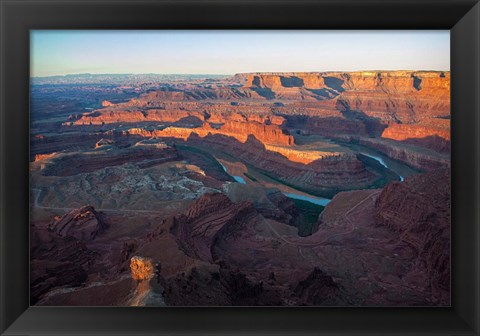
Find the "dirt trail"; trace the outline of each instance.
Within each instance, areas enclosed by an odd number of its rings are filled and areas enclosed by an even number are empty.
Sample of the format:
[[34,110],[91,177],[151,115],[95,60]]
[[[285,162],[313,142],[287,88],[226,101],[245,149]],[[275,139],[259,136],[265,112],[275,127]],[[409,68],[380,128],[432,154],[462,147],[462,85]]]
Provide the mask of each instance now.
[[343,218],[351,224],[351,229],[345,232],[333,234],[323,239],[319,242],[311,243],[303,243],[296,241],[291,241],[286,239],[275,230],[267,220],[266,223],[269,228],[279,239],[288,244],[299,247],[315,247],[320,245],[331,239],[331,238],[352,233],[356,227],[354,223],[350,219],[348,216],[357,208],[365,202],[373,197],[378,195],[382,191],[378,191],[371,194],[366,197],[360,201],[355,205],[343,214],[340,218]]

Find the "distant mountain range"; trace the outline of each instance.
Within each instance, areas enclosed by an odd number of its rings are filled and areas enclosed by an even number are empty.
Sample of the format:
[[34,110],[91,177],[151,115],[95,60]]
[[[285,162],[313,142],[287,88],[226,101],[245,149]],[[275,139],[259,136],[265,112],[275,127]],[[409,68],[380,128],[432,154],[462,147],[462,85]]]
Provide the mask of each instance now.
[[222,79],[230,76],[231,75],[197,74],[116,74],[95,74],[85,73],[83,74],[74,74],[40,77],[32,77],[30,82],[34,85],[53,84],[107,84],[124,85],[150,82],[169,81],[174,81],[212,79]]

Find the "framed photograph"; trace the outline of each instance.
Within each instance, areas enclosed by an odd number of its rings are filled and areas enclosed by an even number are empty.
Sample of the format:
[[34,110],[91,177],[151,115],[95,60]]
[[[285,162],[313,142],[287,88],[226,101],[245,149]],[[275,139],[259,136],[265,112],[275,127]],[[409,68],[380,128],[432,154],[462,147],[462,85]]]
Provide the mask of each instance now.
[[374,2],[314,1],[209,2],[111,1],[83,2],[1,1],[2,32],[1,151],[1,335],[85,334],[172,335],[179,334],[336,335],[352,334],[479,335],[478,219],[480,6],[477,1]]

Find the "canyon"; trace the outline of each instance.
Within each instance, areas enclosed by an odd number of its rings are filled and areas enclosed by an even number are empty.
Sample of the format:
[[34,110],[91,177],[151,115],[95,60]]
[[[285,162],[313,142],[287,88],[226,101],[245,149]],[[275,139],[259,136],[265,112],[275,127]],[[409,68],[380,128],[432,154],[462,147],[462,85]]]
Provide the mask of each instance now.
[[[362,306],[446,306],[450,305],[450,73],[439,71],[361,71],[343,72],[245,73],[221,77],[158,77],[157,81],[109,83],[85,83],[78,86],[33,84],[30,166],[31,192],[31,303],[36,305],[153,306],[279,305]],[[75,103],[66,102],[65,91],[75,97]]]

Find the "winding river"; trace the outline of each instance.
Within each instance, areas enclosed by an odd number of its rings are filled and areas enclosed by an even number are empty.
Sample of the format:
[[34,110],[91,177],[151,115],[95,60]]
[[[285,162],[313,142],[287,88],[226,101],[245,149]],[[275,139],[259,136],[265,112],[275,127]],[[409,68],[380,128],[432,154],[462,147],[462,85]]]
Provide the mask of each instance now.
[[[384,167],[391,170],[396,173],[400,177],[400,181],[404,181],[404,174],[408,176],[413,173],[413,170],[411,171],[387,158],[382,157],[372,152],[368,153],[368,148],[357,149],[358,153],[373,159],[380,163]],[[289,187],[282,184],[277,184],[273,187],[278,187],[283,193],[285,195],[290,198],[309,202],[318,205],[325,206],[332,200],[325,198],[319,197],[302,192]],[[247,184],[247,181],[243,176],[235,175],[221,162],[217,160],[225,172],[229,175],[238,183]],[[269,180],[268,182],[270,185],[271,183]]]
[[383,166],[388,169],[390,169],[395,172],[399,176],[400,180],[400,181],[404,181],[404,177],[399,174],[388,166],[382,158],[375,155],[368,154],[364,152],[360,152],[358,153],[373,159],[377,161]]
[[325,206],[332,200],[313,196],[309,196],[292,193],[283,192],[283,194],[290,198],[306,201],[315,204],[323,206]]
[[[288,191],[282,190],[282,193],[286,196],[290,198],[309,202],[317,205],[326,206],[330,201],[330,199],[314,196],[300,191],[296,192],[295,189],[282,185],[282,189],[288,188]],[[218,161],[221,166],[225,172],[229,175],[237,182],[243,184],[247,184],[246,180],[242,177],[237,175],[233,175],[229,171],[225,165]]]
[[[245,176],[247,167],[242,163],[231,156],[228,158],[219,153],[212,153],[216,161],[221,165],[222,169],[238,183],[243,184],[260,184],[267,188],[274,187],[280,189],[284,195],[290,198],[309,202],[317,205],[326,206],[331,200],[326,198],[315,196],[293,188],[268,178],[260,174],[252,172],[254,178],[249,175]],[[399,176],[400,181],[404,181],[404,177],[416,173],[414,170],[404,165],[394,161],[387,157],[377,153],[370,149],[359,145],[348,145],[351,149],[360,154],[375,160],[384,167],[391,170]]]
[[219,162],[225,172],[229,175],[237,182],[243,184],[247,184],[244,178],[235,175],[231,175],[228,170],[223,164]]

